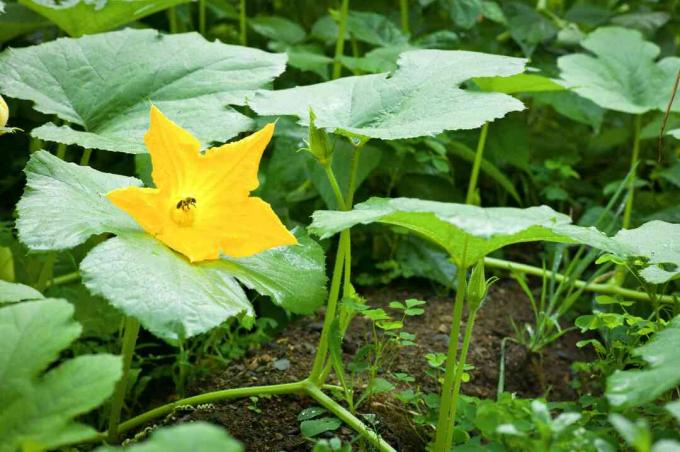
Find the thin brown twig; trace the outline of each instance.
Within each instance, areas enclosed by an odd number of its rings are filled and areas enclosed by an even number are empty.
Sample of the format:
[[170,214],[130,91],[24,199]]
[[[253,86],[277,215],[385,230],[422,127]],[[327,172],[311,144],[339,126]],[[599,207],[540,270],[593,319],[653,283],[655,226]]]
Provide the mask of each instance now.
[[671,95],[669,102],[666,108],[660,132],[658,138],[657,147],[658,157],[658,161],[661,162],[662,150],[663,135],[667,124],[674,99],[680,82],[680,69],[676,76],[673,89]]

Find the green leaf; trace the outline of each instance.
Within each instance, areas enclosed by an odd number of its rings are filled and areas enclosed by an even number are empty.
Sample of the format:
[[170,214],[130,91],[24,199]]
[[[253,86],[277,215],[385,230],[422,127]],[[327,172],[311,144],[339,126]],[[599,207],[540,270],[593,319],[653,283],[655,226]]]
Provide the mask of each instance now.
[[481,16],[482,12],[482,2],[479,0],[448,0],[447,3],[449,14],[456,25],[464,29],[470,29],[476,24],[477,18]]
[[94,0],[68,0],[64,1],[48,0],[19,0],[20,3],[50,20],[71,36],[75,37],[108,31],[178,4],[185,3],[190,0]]
[[504,2],[503,5],[504,14],[507,21],[507,28],[513,40],[521,47],[524,54],[528,57],[532,55],[538,45],[550,41],[557,33],[557,29],[555,25],[543,15],[537,12],[533,7],[523,3],[517,2]]
[[2,451],[51,449],[93,438],[97,433],[91,427],[75,422],[74,418],[95,408],[110,396],[116,382],[121,376],[121,362],[119,357],[105,354],[95,355],[83,355],[64,362],[44,373],[43,372],[80,333],[80,326],[72,320],[73,308],[66,300],[46,299],[12,305],[0,309],[0,335],[3,345],[3,352],[0,356],[0,434]]
[[300,429],[303,436],[311,438],[325,432],[337,430],[342,424],[342,423],[339,419],[335,418],[324,417],[324,418],[301,421]]
[[680,400],[675,400],[677,401],[667,403],[664,408],[670,413],[671,413],[678,423],[680,423]]
[[680,359],[680,349],[678,345],[680,341],[680,316],[676,316],[665,329],[658,333],[646,344],[634,350],[633,354],[640,357],[649,364],[646,369],[617,371],[607,379],[606,397],[612,405],[622,408],[634,407],[654,400],[664,393],[680,384],[680,374],[677,368],[677,364]]
[[[640,114],[654,109],[665,110],[670,98],[676,74],[680,67],[680,57],[668,57],[655,62],[661,50],[656,44],[644,40],[642,34],[637,31],[616,27],[602,27],[590,34],[580,44],[593,54],[578,53],[560,57],[558,63],[565,85],[581,96],[591,100],[603,108],[629,113]],[[675,100],[673,110],[680,109],[680,101]]]
[[33,288],[22,284],[9,282],[0,279],[0,305],[4,303],[14,303],[26,300],[35,300],[44,298],[42,294]]
[[325,295],[323,257],[320,247],[310,239],[300,239],[300,245],[273,249],[248,258],[216,260],[191,265],[187,260],[147,234],[129,232],[104,242],[94,248],[80,264],[84,284],[94,293],[103,296],[124,313],[138,319],[144,327],[159,337],[172,341],[190,337],[212,329],[231,317],[243,315],[253,317],[254,311],[238,280],[262,294],[272,297],[273,301],[295,313],[310,313],[322,303]]
[[561,91],[566,89],[558,81],[536,74],[526,74],[522,73],[506,77],[482,77],[474,79],[475,84],[477,84],[481,90],[489,92],[497,92],[509,94],[528,92]]
[[138,186],[142,184],[138,179],[100,172],[89,167],[65,162],[45,151],[34,152],[25,169],[27,181],[25,192],[17,206],[19,217],[16,224],[21,241],[34,250],[57,250],[71,248],[82,243],[92,235],[106,232],[115,233],[128,230],[140,230],[139,226],[127,214],[110,203],[104,195],[114,189],[134,185]]
[[87,36],[77,39],[64,38],[23,49],[9,49],[0,56],[0,91],[7,96],[33,101],[35,109],[46,114],[54,114],[77,128],[48,123],[32,131],[33,136],[46,140],[127,153],[146,153],[142,137],[149,126],[149,106],[154,103],[170,118],[192,132],[205,146],[212,142],[224,141],[255,126],[252,120],[226,105],[242,105],[248,93],[265,85],[284,70],[286,56],[248,48],[207,41],[195,33],[163,35],[153,30],[126,30]]
[[407,43],[408,37],[396,24],[384,16],[373,12],[350,11],[348,15],[347,24],[347,30],[356,40],[376,46],[385,47]]
[[126,447],[119,447],[105,446],[97,448],[95,452],[118,452],[122,451],[143,452],[156,452],[189,451],[194,450],[202,452],[240,452],[244,450],[241,444],[230,436],[225,430],[217,426],[200,421],[167,427],[164,427],[154,431],[147,440],[140,444],[136,444]]
[[306,34],[303,28],[296,23],[286,18],[278,16],[257,16],[248,19],[248,25],[257,33],[273,41],[280,41],[290,45],[299,43],[305,39]]
[[82,337],[96,337],[100,338],[107,335],[111,335],[118,332],[122,323],[123,317],[119,311],[115,309],[104,299],[100,297],[94,296],[81,284],[74,284],[67,286],[60,286],[50,287],[47,292],[49,296],[68,300],[75,308],[74,318],[83,328]]
[[367,201],[356,205],[354,210],[348,212],[330,211],[315,211],[309,230],[322,238],[327,238],[338,232],[358,224],[367,224],[376,222],[403,227],[429,240],[445,249],[458,267],[466,268],[495,250],[514,243],[542,240],[569,243],[587,243],[599,248],[623,253],[625,249],[596,229],[571,225],[570,218],[545,206],[522,209],[514,208],[485,208],[469,205],[446,203],[406,198],[372,198]]
[[644,224],[636,229],[620,230],[613,239],[628,250],[622,256],[644,259],[644,267],[640,272],[641,276],[650,283],[661,284],[680,276],[680,224],[675,224],[655,220]]
[[48,21],[20,4],[14,3],[7,3],[5,7],[4,13],[0,13],[0,43],[8,41],[16,37],[49,25]]
[[522,72],[526,63],[523,59],[465,51],[415,50],[402,53],[398,62],[399,67],[393,75],[386,73],[343,78],[319,84],[276,91],[259,91],[248,101],[251,108],[261,115],[293,115],[299,117],[301,124],[307,125],[309,108],[315,112],[317,127],[339,132],[380,139],[396,139],[432,135],[448,130],[471,129],[511,112],[523,109],[523,104],[513,97],[498,93],[475,92],[458,88],[458,84],[475,77],[508,76]]

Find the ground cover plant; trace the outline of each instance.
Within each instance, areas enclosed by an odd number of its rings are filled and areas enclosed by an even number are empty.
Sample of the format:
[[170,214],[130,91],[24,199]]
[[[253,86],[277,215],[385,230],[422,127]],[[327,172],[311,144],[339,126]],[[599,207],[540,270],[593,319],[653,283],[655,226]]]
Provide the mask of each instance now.
[[680,297],[680,112],[677,2],[416,0],[310,2],[109,0],[99,1],[0,0],[0,193],[0,450],[234,450],[392,451],[507,450],[680,451]]

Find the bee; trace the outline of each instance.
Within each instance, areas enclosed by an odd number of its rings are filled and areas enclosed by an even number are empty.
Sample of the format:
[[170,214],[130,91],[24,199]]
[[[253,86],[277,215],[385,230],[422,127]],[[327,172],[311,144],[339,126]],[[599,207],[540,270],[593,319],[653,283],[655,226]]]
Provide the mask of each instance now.
[[184,211],[188,211],[191,207],[195,207],[196,205],[196,199],[192,197],[187,197],[177,202],[176,207],[178,209],[180,209]]

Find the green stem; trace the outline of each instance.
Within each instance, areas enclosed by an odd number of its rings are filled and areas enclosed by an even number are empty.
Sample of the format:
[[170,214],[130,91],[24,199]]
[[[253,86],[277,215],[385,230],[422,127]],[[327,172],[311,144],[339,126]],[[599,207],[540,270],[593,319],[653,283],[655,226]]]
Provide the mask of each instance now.
[[89,164],[90,158],[92,154],[92,149],[88,148],[84,149],[84,150],[79,163],[82,166],[86,166]]
[[199,0],[198,4],[199,14],[199,32],[201,35],[205,35],[206,29],[206,0]]
[[434,449],[435,452],[448,452],[449,448],[446,447],[446,441],[449,435],[448,430],[453,427],[449,422],[449,415],[454,397],[453,391],[456,366],[456,360],[458,349],[458,337],[459,335],[466,290],[466,275],[467,269],[459,267],[457,270],[457,284],[453,316],[448,346],[444,384],[441,393],[440,404]]
[[[564,275],[546,270],[542,268],[500,259],[485,257],[484,262],[487,267],[497,268],[512,271],[543,277],[544,275],[548,278],[553,278],[558,282],[569,280],[574,287],[581,288],[586,291],[612,295],[620,295],[628,299],[643,301],[653,301],[647,293],[624,288],[614,284],[606,284],[590,283],[582,280],[572,279]],[[667,295],[657,296],[657,301],[673,304],[677,302],[675,297]]]
[[380,452],[395,452],[397,451],[393,448],[376,433],[368,428],[365,424],[351,413],[321,391],[317,386],[311,384],[306,387],[306,392],[320,404],[331,412],[349,426],[359,433],[366,439],[372,443]]
[[174,6],[167,10],[168,20],[169,26],[169,30],[171,34],[177,33],[178,29],[178,25],[176,7]]
[[347,210],[345,205],[344,198],[341,191],[340,187],[330,164],[323,166],[330,184],[333,190],[338,206],[340,210]]
[[54,265],[57,258],[57,254],[51,253],[47,255],[45,262],[40,271],[36,285],[36,289],[42,293],[50,284],[50,280],[52,280]]
[[239,7],[239,17],[240,39],[240,43],[243,47],[247,45],[247,25],[246,4],[246,0],[240,0]]
[[341,233],[336,256],[325,316],[322,330],[314,361],[309,379],[314,382],[317,382],[322,374],[326,360],[328,351],[328,343],[331,326],[335,318],[337,310],[337,304],[339,296],[343,265],[345,261],[344,256],[348,248],[349,230],[346,230]]
[[454,386],[451,406],[448,418],[448,425],[449,427],[446,439],[447,449],[448,451],[452,445],[455,422],[455,418],[457,407],[457,401],[460,391],[464,369],[473,329],[477,311],[475,309],[472,313],[468,313],[468,315],[460,357],[456,365],[456,372],[454,380]]
[[366,141],[362,141],[360,144],[355,147],[352,158],[351,166],[351,170],[347,195],[345,199],[346,210],[351,210],[353,206],[354,194],[355,194],[357,179],[358,169],[361,155],[361,151]]
[[161,406],[141,414],[120,424],[119,428],[119,432],[125,432],[136,427],[144,424],[156,418],[166,415],[183,406],[192,406],[225,400],[253,396],[300,393],[304,392],[307,385],[306,381],[299,382],[273,385],[237,388],[210,392],[178,400]]
[[630,165],[632,175],[629,181],[628,196],[624,212],[622,224],[622,229],[628,229],[630,225],[634,196],[634,187],[636,179],[636,168],[639,158],[641,127],[641,115],[639,114],[635,116],[634,125],[634,140]]
[[64,160],[66,155],[67,145],[64,143],[58,143],[56,151],[56,155],[59,159]]
[[332,74],[332,79],[336,79],[340,77],[342,68],[341,61],[344,51],[345,38],[346,32],[349,7],[349,0],[342,0],[338,28],[338,35],[336,41],[334,60]]
[[401,25],[402,29],[404,33],[410,33],[409,28],[409,15],[408,0],[400,0]]
[[484,151],[488,130],[488,123],[485,123],[481,129],[471,173],[466,198],[466,204],[472,204],[475,198],[477,187],[478,178],[483,158]]
[[121,431],[119,425],[123,403],[125,398],[130,368],[138,335],[140,327],[139,323],[135,318],[128,316],[125,321],[123,340],[122,345],[123,373],[116,386],[111,405],[111,410],[109,418],[108,439],[109,442],[117,442],[119,432]]
[[80,271],[76,271],[70,273],[58,276],[53,278],[48,282],[47,287],[58,285],[66,284],[80,280]]

